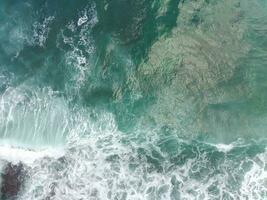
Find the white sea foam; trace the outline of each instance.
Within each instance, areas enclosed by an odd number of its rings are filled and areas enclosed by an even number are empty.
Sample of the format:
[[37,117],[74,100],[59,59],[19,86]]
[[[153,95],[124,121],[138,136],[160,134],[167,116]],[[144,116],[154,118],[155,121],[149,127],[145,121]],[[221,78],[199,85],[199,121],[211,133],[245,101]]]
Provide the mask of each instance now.
[[226,153],[232,150],[235,146],[232,144],[226,144],[220,143],[222,144],[211,144],[209,145],[215,146],[218,150],[218,151]]
[[96,12],[96,5],[93,3],[90,8],[85,8],[80,15],[79,20],[78,18],[77,25],[79,26],[83,25],[87,23],[91,26],[94,26],[98,21],[97,15]]
[[265,153],[263,153],[258,155],[253,159],[250,161],[253,163],[252,166],[248,172],[244,175],[244,179],[242,183],[241,190],[242,197],[245,199],[266,199],[267,197],[267,149],[266,149]]
[[83,15],[85,16],[80,17],[77,23],[78,25],[79,26],[80,26],[85,23],[87,22],[88,18],[86,14]]
[[47,40],[50,29],[50,25],[54,19],[56,17],[52,16],[49,16],[42,21],[44,22],[35,22],[33,25],[33,39],[32,43],[36,44],[40,46],[44,46],[46,41]]
[[34,151],[36,150],[30,150],[19,148],[14,147],[6,145],[7,146],[0,146],[0,160],[5,160],[14,164],[16,164],[20,162],[30,165],[31,164],[33,164],[33,162],[39,159],[46,157],[58,158],[64,155],[64,150],[59,148],[49,148],[42,150]]
[[235,147],[231,144],[217,144],[216,146],[219,151],[224,152],[228,152],[230,151]]
[[[266,176],[263,166],[256,166],[256,161],[246,175],[244,165],[250,163],[250,157],[243,159],[241,163],[223,156],[216,156],[218,164],[209,158],[215,151],[211,154],[202,150],[197,146],[192,147],[193,149],[190,158],[183,157],[183,153],[185,149],[178,150],[177,156],[170,161],[166,155],[156,146],[157,142],[160,138],[154,133],[147,130],[142,143],[136,143],[117,129],[116,122],[113,116],[107,113],[100,113],[96,114],[97,120],[89,120],[87,112],[76,115],[76,121],[68,138],[67,148],[63,159],[59,160],[55,159],[40,159],[31,165],[28,172],[30,178],[26,183],[26,188],[20,199],[33,199],[40,200],[45,198],[71,200],[80,199],[91,199],[98,200],[109,199],[142,200],[146,199],[173,200],[183,199],[187,200],[194,199],[239,199],[240,196],[246,199],[263,199],[264,186],[263,181]],[[183,158],[186,158],[184,162],[178,165],[173,163]],[[267,160],[262,160],[262,156],[266,157],[266,153],[258,156],[263,164]],[[156,151],[159,156],[155,156],[152,152]],[[244,181],[239,179],[244,176]],[[154,164],[150,160],[155,160]]]
[[[95,52],[95,47],[94,40],[91,34],[92,28],[98,23],[97,13],[95,8],[95,4],[92,4],[91,7],[87,7],[79,14],[80,16],[77,22],[71,21],[68,24],[61,32],[61,34],[57,41],[57,45],[59,48],[62,42],[70,47],[70,50],[66,51],[65,56],[66,66],[68,66],[68,69],[72,75],[71,80],[71,84],[67,86],[71,91],[72,94],[77,92],[84,83],[86,79],[89,75],[91,70],[91,66],[92,58]],[[66,36],[65,31],[69,31],[73,32],[72,36]]]
[[52,91],[51,88],[46,88],[40,89],[32,87],[27,83],[16,88],[8,88],[0,97],[0,134],[1,140],[9,140],[16,141],[16,143],[24,144],[30,148],[42,148],[42,146],[55,146],[64,144],[64,139],[70,125],[69,119],[70,111],[67,106],[67,102],[59,96],[57,92]]

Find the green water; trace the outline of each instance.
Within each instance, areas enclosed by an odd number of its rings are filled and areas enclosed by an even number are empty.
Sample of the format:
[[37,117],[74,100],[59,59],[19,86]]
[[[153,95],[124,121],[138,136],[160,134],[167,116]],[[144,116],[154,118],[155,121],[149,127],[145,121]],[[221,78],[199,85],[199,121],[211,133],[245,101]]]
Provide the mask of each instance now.
[[98,0],[58,1],[46,0],[34,1],[2,0],[0,7],[0,144],[9,146],[36,150],[63,147],[66,151],[66,162],[60,163],[55,160],[41,160],[29,167],[30,178],[19,198],[24,199],[45,199],[52,187],[55,194],[49,198],[56,199],[267,199],[266,155],[267,107],[267,1],[263,0],[115,0]]

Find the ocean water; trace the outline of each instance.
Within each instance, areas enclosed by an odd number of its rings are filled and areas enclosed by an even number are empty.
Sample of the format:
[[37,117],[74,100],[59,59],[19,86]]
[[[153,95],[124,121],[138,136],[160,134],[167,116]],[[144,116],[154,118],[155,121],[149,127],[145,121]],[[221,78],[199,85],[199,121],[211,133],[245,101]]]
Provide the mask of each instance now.
[[22,200],[169,200],[213,199],[218,200],[260,200],[267,199],[267,19],[267,0],[79,0],[74,1],[32,0],[1,0],[0,5],[0,168],[2,172],[4,162],[23,163],[25,170],[23,185],[15,199]]

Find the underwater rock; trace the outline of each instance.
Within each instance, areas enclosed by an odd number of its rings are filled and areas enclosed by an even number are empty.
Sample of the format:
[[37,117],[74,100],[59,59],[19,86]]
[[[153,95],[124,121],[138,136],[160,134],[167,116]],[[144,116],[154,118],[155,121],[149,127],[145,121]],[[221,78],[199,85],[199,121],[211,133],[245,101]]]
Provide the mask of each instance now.
[[8,163],[3,171],[1,175],[2,182],[1,187],[1,199],[15,199],[21,188],[23,181],[24,168],[22,163],[17,164],[15,165],[11,163]]

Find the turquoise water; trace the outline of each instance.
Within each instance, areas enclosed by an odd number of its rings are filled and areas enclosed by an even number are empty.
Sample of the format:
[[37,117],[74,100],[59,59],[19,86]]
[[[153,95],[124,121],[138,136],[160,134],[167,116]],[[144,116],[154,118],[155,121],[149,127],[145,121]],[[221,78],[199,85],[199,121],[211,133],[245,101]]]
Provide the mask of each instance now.
[[[64,155],[61,159],[45,157],[26,164],[27,178],[17,199],[117,199],[151,199],[267,199],[267,135],[267,75],[267,1],[263,0],[197,0],[102,0],[54,1],[50,0],[36,1],[2,0],[0,7],[0,145],[12,149],[26,149],[39,152],[48,149],[63,149]],[[24,160],[18,156],[17,160]]]

